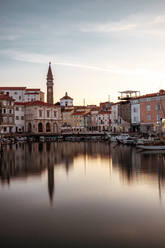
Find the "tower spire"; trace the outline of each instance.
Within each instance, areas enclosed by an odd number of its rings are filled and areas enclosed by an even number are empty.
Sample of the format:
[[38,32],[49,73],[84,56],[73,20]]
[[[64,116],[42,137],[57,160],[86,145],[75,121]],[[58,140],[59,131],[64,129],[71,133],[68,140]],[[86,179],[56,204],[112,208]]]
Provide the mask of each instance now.
[[47,80],[53,80],[53,76],[51,66],[51,62],[49,62],[49,66],[47,76]]
[[53,84],[54,86],[53,80],[53,76],[51,66],[51,62],[49,62],[49,64],[47,76],[47,103],[53,104],[54,103],[53,96]]

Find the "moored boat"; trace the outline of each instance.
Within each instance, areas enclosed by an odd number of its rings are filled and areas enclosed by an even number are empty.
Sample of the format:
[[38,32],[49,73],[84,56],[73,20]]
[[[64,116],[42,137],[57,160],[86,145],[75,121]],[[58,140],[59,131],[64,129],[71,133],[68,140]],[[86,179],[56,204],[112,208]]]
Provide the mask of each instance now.
[[163,145],[138,145],[137,147],[138,149],[147,150],[165,150],[165,144],[161,144]]

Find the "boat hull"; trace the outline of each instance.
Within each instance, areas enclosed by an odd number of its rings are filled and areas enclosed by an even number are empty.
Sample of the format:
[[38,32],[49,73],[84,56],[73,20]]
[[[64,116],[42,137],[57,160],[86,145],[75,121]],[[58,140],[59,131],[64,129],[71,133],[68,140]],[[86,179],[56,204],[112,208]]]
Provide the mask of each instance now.
[[141,145],[140,145],[138,146],[137,147],[137,148],[145,150],[165,150],[165,145],[159,146],[155,146],[157,145],[153,146]]

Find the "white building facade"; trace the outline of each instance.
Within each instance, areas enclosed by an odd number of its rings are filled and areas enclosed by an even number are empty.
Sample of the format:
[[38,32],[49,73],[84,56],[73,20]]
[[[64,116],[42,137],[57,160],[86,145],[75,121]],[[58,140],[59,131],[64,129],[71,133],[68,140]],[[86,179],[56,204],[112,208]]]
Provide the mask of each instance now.
[[67,92],[66,92],[64,97],[60,99],[60,106],[63,107],[72,107],[73,105],[73,99],[72,98],[68,96]]
[[111,118],[111,112],[109,111],[100,111],[97,116],[97,127],[98,131],[111,131],[111,121],[110,116]]
[[135,100],[131,100],[131,127],[133,128],[131,128],[133,132],[139,132],[140,130],[140,103],[139,99],[133,99]]
[[118,104],[116,103],[117,104],[113,104],[111,107],[111,120],[112,132],[117,133],[115,132],[120,132],[120,126],[119,124],[120,120],[119,122],[118,111]]
[[26,103],[25,108],[25,131],[29,133],[60,133],[61,131],[61,126],[62,122],[61,115],[61,108],[58,106],[53,105],[55,104],[50,104],[39,101],[34,101],[36,102],[32,102]]
[[14,115],[14,100],[7,94],[0,94],[0,133],[3,134],[8,134],[14,132],[13,127],[14,129],[15,124]]
[[15,102],[17,103],[14,103],[15,117],[15,125],[14,132],[19,133],[25,132],[25,103],[21,102],[23,103],[19,102]]
[[9,96],[13,98],[15,101],[16,102],[21,102],[38,101],[44,101],[44,92],[43,92],[39,89],[35,89],[23,87],[0,87],[0,93],[9,94]]

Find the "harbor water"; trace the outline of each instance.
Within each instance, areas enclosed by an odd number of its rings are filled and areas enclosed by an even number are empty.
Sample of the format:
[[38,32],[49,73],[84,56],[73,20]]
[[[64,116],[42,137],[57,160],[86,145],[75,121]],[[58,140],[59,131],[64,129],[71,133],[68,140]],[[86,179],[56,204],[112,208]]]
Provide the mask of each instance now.
[[165,242],[165,153],[153,152],[138,152],[136,148],[120,145],[116,146],[102,142],[56,142],[52,143],[37,143],[17,144],[4,147],[4,152],[0,159],[0,248],[13,247],[80,247],[84,248],[89,247],[126,247],[165,248]]

